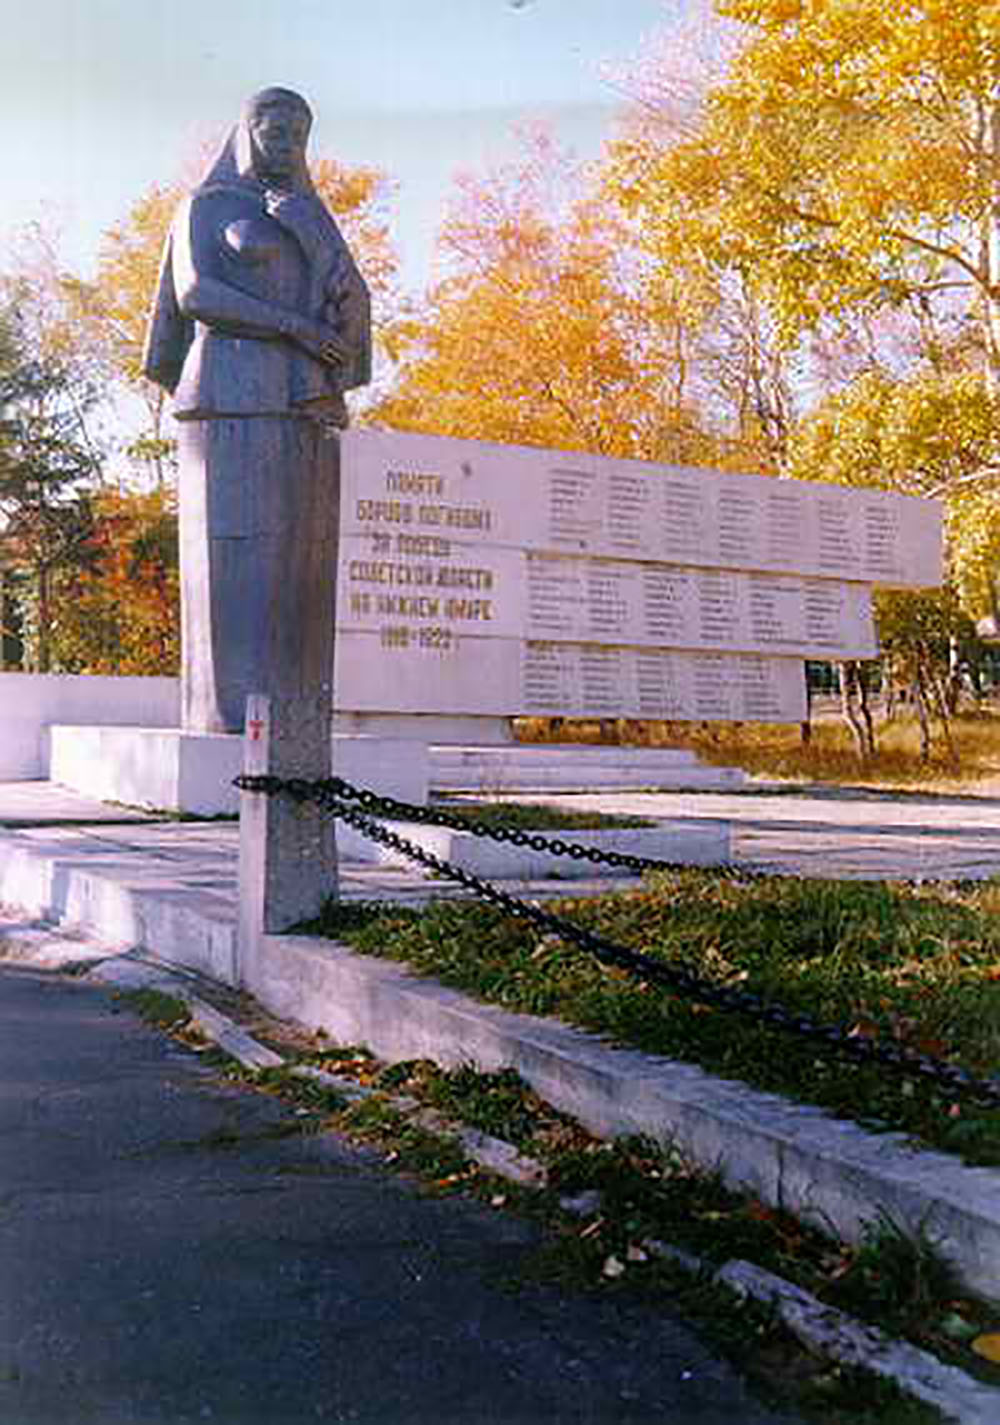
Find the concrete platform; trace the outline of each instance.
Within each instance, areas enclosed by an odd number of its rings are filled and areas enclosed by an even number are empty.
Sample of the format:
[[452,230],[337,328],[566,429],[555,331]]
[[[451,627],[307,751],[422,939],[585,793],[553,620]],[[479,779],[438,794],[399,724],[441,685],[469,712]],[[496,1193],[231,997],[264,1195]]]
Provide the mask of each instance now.
[[805,789],[776,785],[748,785],[743,793],[663,793],[519,794],[517,800],[526,803],[542,802],[571,809],[659,818],[682,818],[701,825],[724,824],[732,827],[732,856],[736,862],[772,873],[847,879],[984,879],[1000,874],[1000,797],[950,796],[884,793],[826,787]]
[[[454,829],[391,821],[385,827],[433,855],[475,875],[490,879],[525,880],[589,881],[622,875],[614,867],[509,843],[503,843]],[[648,828],[539,832],[540,836],[568,841],[578,845],[667,862],[678,862],[696,867],[724,864],[731,859],[731,839],[729,823],[699,822],[692,820],[663,822]],[[401,852],[380,846],[347,825],[338,827],[338,843],[344,856],[382,865],[406,867],[414,863]]]

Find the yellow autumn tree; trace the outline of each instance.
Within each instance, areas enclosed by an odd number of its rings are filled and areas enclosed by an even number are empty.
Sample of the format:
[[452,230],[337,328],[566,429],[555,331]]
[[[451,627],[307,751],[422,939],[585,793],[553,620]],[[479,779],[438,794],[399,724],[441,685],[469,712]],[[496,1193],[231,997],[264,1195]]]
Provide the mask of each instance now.
[[1000,7],[995,0],[926,0],[920,5],[888,5],[876,0],[717,0],[716,13],[726,25],[726,55],[680,123],[672,121],[677,91],[668,53],[647,66],[634,120],[614,148],[606,182],[636,223],[647,251],[669,282],[681,271],[699,273],[721,293],[735,285],[751,294],[785,348],[801,365],[801,389],[817,392],[816,370],[808,365],[809,341],[832,332],[844,360],[814,413],[787,428],[781,467],[799,477],[885,485],[945,497],[951,570],[966,607],[976,616],[995,611],[1000,525],[996,390],[1000,387]]
[[797,478],[830,480],[845,484],[886,488],[943,499],[950,577],[966,611],[975,618],[992,617],[1000,624],[997,572],[1000,566],[1000,395],[974,371],[939,373],[927,369],[905,376],[872,370],[819,404],[795,431],[788,473]]
[[527,135],[523,154],[513,163],[481,178],[466,177],[439,237],[439,259],[446,274],[433,289],[411,328],[393,390],[370,412],[371,421],[407,430],[652,459],[695,462],[709,458],[715,446],[700,426],[688,380],[691,333],[684,312],[661,301],[655,310],[642,297],[638,271],[642,261],[629,230],[611,206],[587,189],[578,170],[541,131]]
[[93,495],[84,557],[60,579],[59,606],[51,637],[53,660],[62,671],[96,674],[173,675],[178,671],[180,631],[176,499],[169,487],[145,492],[107,487]]
[[994,379],[1000,378],[1000,8],[995,0],[925,0],[919,5],[892,5],[870,0],[717,0],[717,11],[742,26],[743,43],[704,105],[696,131],[654,150],[639,137],[618,150],[618,186],[623,199],[641,216],[650,248],[668,262],[679,246],[695,247],[708,263],[746,275],[791,338],[826,315],[851,314],[910,303],[975,325],[984,362]]
[[743,42],[739,26],[702,12],[652,37],[640,55],[614,76],[627,101],[600,171],[602,195],[630,226],[635,246],[643,255],[641,300],[653,311],[664,305],[685,311],[693,337],[688,358],[689,378],[704,416],[722,436],[716,462],[727,468],[775,472],[783,463],[796,408],[796,371],[777,321],[748,268],[728,250],[706,242],[703,215],[707,184],[720,181],[710,161],[703,168],[680,162],[681,156],[698,150],[714,93],[723,85]]

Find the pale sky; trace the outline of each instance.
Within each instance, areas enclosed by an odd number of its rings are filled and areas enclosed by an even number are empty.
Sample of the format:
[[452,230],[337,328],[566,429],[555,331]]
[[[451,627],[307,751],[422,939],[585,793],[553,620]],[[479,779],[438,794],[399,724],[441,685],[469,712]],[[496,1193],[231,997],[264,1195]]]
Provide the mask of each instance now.
[[428,279],[433,239],[456,170],[477,169],[512,152],[511,126],[518,120],[548,119],[559,139],[583,157],[594,156],[612,131],[619,96],[607,73],[634,58],[654,32],[701,8],[701,0],[8,0],[3,17],[4,53],[0,63],[5,158],[0,209],[0,254],[22,226],[43,213],[62,230],[64,258],[86,271],[103,230],[125,214],[131,202],[156,181],[169,182],[201,141],[230,125],[247,95],[270,83],[302,91],[316,111],[312,150],[348,162],[375,164],[395,179],[394,236],[403,260],[406,286],[417,291]]

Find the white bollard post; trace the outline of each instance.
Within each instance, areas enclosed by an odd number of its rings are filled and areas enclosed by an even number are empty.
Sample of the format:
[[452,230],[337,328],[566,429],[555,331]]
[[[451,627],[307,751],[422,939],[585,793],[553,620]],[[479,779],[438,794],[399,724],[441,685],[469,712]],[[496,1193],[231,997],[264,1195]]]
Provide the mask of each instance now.
[[[286,796],[243,791],[240,798],[238,984],[252,992],[260,987],[266,972],[265,936],[285,932],[298,923],[318,916],[326,899],[337,896],[337,862],[335,821],[313,802],[297,803]],[[244,740],[244,774],[313,780],[331,775],[330,691],[326,690],[318,698],[278,698],[259,695],[248,696]]]

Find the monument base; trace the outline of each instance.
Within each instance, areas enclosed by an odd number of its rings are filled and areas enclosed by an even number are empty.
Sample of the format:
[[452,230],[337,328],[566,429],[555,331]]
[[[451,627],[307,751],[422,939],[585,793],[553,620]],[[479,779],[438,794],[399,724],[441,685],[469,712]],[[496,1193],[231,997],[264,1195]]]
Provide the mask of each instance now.
[[[333,770],[352,783],[410,803],[427,804],[431,787],[500,796],[516,791],[624,790],[655,786],[732,788],[743,779],[737,770],[701,767],[691,753],[668,749],[526,745],[428,748],[417,740],[337,733],[332,738]],[[178,729],[54,725],[51,730],[50,780],[102,801],[196,816],[236,815],[240,796],[232,783],[243,767],[243,739],[240,735],[186,733]],[[470,834],[395,823],[393,829],[427,849],[477,874],[516,877],[558,875],[566,877],[612,874],[609,869],[482,841]],[[571,839],[660,859],[711,865],[729,859],[729,825],[695,827],[687,824],[577,834]],[[406,865],[406,861],[341,821],[337,828],[337,851],[344,860]]]
[[[432,790],[471,793],[498,798],[517,793],[645,790],[732,790],[744,784],[745,776],[739,769],[705,766],[690,752],[679,749],[548,744],[427,745],[417,738],[338,732],[332,738],[334,772],[352,783],[411,803],[426,804]],[[236,815],[239,795],[231,783],[242,769],[242,740],[239,735],[190,733],[167,728],[53,725],[49,779],[97,800],[197,816]],[[342,827],[342,850],[354,836]]]
[[[156,810],[202,816],[237,815],[240,796],[232,781],[242,770],[243,738],[235,734],[190,733],[175,729],[54,725],[51,729],[50,780],[96,799]],[[423,804],[428,798],[428,764],[426,747],[407,739],[333,734],[332,745],[334,775],[398,799]]]
[[[615,866],[495,841],[472,834],[441,827],[388,821],[387,828],[429,853],[469,873],[486,879],[541,880],[552,878],[565,881],[621,877],[628,874]],[[732,831],[730,822],[708,821],[697,823],[690,821],[662,822],[648,827],[539,833],[580,845],[672,863],[697,866],[712,866],[728,863],[732,857]],[[387,866],[412,866],[412,860],[396,849],[383,847],[339,823],[337,837],[342,857]]]
[[512,718],[473,714],[361,712],[357,711],[334,712],[333,725],[335,733],[371,736],[422,742],[432,747],[444,744],[507,746],[513,743]]
[[242,738],[223,734],[191,734],[168,728],[52,725],[49,780],[99,800],[156,810],[207,816],[237,813],[238,793],[231,784],[242,768]]

